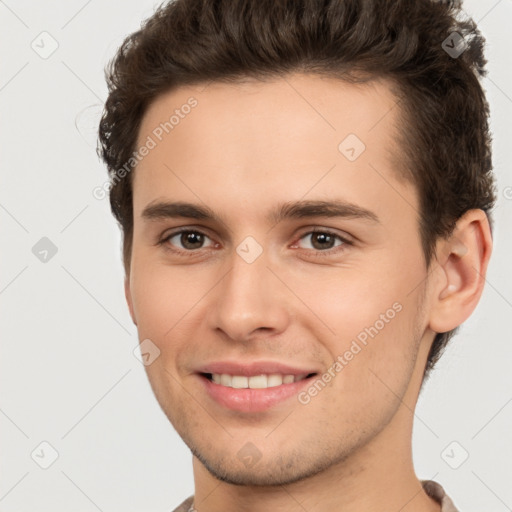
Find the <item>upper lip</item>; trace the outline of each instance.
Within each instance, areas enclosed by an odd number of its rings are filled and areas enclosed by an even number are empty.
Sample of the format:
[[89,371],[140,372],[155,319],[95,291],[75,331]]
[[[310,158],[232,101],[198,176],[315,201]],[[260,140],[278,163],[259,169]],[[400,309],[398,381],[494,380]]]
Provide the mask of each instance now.
[[246,376],[254,376],[264,374],[303,375],[303,374],[318,373],[315,369],[303,367],[301,368],[294,367],[275,361],[257,361],[249,362],[225,361],[219,361],[206,364],[197,369],[197,373],[224,374]]

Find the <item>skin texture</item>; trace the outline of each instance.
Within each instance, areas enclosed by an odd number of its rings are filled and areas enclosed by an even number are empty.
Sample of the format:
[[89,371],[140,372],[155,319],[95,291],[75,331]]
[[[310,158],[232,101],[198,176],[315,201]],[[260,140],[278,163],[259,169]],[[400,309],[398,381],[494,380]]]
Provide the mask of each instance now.
[[[414,411],[429,350],[436,332],[446,332],[463,322],[475,308],[481,294],[492,242],[485,212],[471,209],[458,223],[453,237],[437,242],[437,259],[426,269],[418,228],[418,196],[413,186],[394,173],[391,155],[399,121],[396,101],[385,81],[359,86],[311,75],[296,74],[266,82],[214,83],[178,88],[156,99],[145,114],[137,140],[141,146],[156,127],[192,96],[199,102],[139,163],[134,175],[134,237],[131,263],[126,280],[126,298],[141,341],[148,338],[160,349],[160,356],[146,368],[154,394],[167,417],[194,455],[195,509],[202,511],[317,511],[329,509],[350,512],[393,510],[412,512],[440,511],[440,506],[425,494],[413,470],[411,444]],[[308,404],[301,404],[295,396],[262,413],[241,413],[226,409],[209,398],[195,372],[199,365],[221,360],[272,360],[324,372],[349,349],[353,340],[397,303],[402,308]],[[359,218],[318,217],[271,222],[265,214],[277,205],[288,201],[341,199],[372,211],[380,222]],[[184,201],[211,208],[221,221],[171,218],[147,219],[142,214],[145,208],[160,201]],[[349,161],[337,148],[348,134],[355,134],[367,147],[355,161]],[[255,239],[264,252],[250,265],[235,250],[248,235]],[[178,235],[158,244],[180,226],[205,233],[203,244],[190,245]],[[262,457],[248,468],[237,453],[250,441]],[[319,241],[311,230],[325,229],[353,243]]]

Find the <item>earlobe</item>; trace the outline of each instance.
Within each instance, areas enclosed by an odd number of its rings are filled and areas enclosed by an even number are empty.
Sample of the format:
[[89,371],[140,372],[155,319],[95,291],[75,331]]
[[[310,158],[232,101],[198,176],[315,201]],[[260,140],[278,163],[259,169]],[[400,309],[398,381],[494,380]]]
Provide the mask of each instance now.
[[471,314],[477,305],[482,293],[488,264],[492,248],[492,242],[489,223],[485,211],[478,209],[474,209],[467,212],[459,219],[452,234],[449,239],[443,241],[441,251],[445,255],[439,262],[438,276],[442,276],[432,290],[433,298],[429,327],[435,332],[448,332],[463,323]]
[[130,315],[134,324],[137,325],[137,323],[133,307],[133,303],[131,295],[131,290],[129,276],[126,276],[124,282],[125,297],[129,310]]

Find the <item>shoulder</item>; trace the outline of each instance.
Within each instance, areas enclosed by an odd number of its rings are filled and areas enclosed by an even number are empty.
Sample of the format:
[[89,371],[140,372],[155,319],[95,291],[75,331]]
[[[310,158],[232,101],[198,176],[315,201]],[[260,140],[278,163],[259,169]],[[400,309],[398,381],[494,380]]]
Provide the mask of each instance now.
[[176,508],[172,511],[175,512],[188,512],[191,506],[192,506],[194,495],[191,495],[185,500]]
[[441,506],[441,512],[459,512],[455,506],[453,502],[446,493],[443,487],[439,483],[432,480],[420,480],[421,483],[427,495],[431,497],[438,502]]

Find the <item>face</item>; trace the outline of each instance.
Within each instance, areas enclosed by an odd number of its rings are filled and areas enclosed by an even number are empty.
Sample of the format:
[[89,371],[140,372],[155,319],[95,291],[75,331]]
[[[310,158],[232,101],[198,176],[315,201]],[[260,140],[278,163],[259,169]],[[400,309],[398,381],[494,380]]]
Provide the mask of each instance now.
[[392,162],[398,119],[396,101],[385,82],[357,86],[309,75],[295,75],[273,81],[184,87],[157,98],[144,115],[137,145],[151,147],[135,170],[133,185],[134,228],[132,257],[126,291],[131,313],[142,341],[147,339],[158,357],[145,368],[161,408],[190,449],[213,475],[226,481],[241,484],[285,484],[309,476],[353,456],[359,448],[375,443],[386,429],[401,427],[396,419],[402,398],[418,388],[431,339],[427,339],[428,307],[424,301],[427,274],[418,229],[418,196],[413,186],[399,179]]

